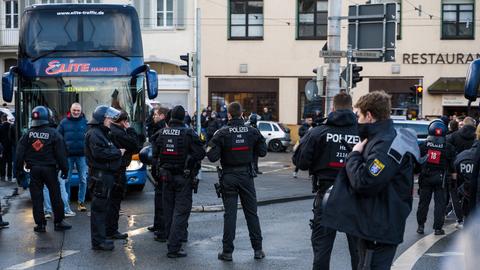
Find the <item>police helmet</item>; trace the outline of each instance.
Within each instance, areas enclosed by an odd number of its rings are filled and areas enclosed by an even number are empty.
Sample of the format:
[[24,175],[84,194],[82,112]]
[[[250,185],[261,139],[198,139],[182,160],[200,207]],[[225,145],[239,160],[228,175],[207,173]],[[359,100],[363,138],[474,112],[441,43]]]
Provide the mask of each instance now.
[[49,110],[47,107],[43,106],[36,106],[32,111],[31,117],[32,119],[31,123],[31,127],[38,127],[44,125],[48,125],[49,123]]
[[429,124],[428,131],[429,136],[440,137],[445,137],[447,132],[447,127],[443,121],[438,119],[433,121]]
[[110,118],[114,120],[118,119],[120,115],[120,111],[114,108],[105,105],[101,105],[96,108],[92,114],[92,118],[89,122],[89,124],[103,124],[105,118]]
[[141,162],[148,165],[152,165],[153,160],[152,147],[153,146],[149,145],[141,149],[141,150],[139,153],[139,158]]
[[257,124],[258,116],[256,113],[252,113],[249,117],[248,122],[249,120],[250,124],[254,124],[255,125]]

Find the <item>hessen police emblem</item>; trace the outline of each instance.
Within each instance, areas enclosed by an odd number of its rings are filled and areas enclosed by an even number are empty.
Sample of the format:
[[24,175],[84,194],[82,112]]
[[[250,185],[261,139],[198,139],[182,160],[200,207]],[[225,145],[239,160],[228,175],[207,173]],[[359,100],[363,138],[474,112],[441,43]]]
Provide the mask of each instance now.
[[374,176],[378,176],[385,167],[385,166],[380,160],[376,159],[372,162],[372,163],[369,168],[370,173]]

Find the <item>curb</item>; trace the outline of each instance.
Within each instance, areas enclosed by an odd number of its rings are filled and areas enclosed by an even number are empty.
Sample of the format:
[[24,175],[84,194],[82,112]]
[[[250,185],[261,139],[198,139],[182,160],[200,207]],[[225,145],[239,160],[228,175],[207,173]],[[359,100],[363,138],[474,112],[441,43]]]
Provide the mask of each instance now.
[[[305,195],[301,196],[289,197],[276,198],[260,201],[257,202],[257,206],[262,206],[280,203],[282,203],[312,199],[316,196],[314,195]],[[222,212],[224,211],[224,207],[223,204],[219,204],[221,205],[203,205],[193,206],[191,212],[196,213]],[[241,209],[243,205],[239,204],[238,203],[237,208],[237,209]]]

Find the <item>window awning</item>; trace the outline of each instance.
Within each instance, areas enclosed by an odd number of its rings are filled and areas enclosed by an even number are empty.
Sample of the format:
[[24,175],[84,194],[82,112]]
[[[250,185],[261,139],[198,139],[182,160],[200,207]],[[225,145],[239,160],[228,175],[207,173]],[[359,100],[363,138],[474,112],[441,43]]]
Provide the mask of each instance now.
[[465,77],[456,78],[453,78],[441,77],[431,85],[428,88],[429,95],[430,94],[463,94],[464,92]]

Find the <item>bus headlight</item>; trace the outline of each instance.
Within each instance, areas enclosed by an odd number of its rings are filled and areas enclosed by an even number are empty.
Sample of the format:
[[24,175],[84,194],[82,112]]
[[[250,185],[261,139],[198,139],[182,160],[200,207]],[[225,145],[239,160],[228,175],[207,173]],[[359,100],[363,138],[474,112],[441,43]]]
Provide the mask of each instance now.
[[143,167],[143,163],[137,160],[132,160],[128,167],[125,169],[128,171],[133,171],[141,169]]

